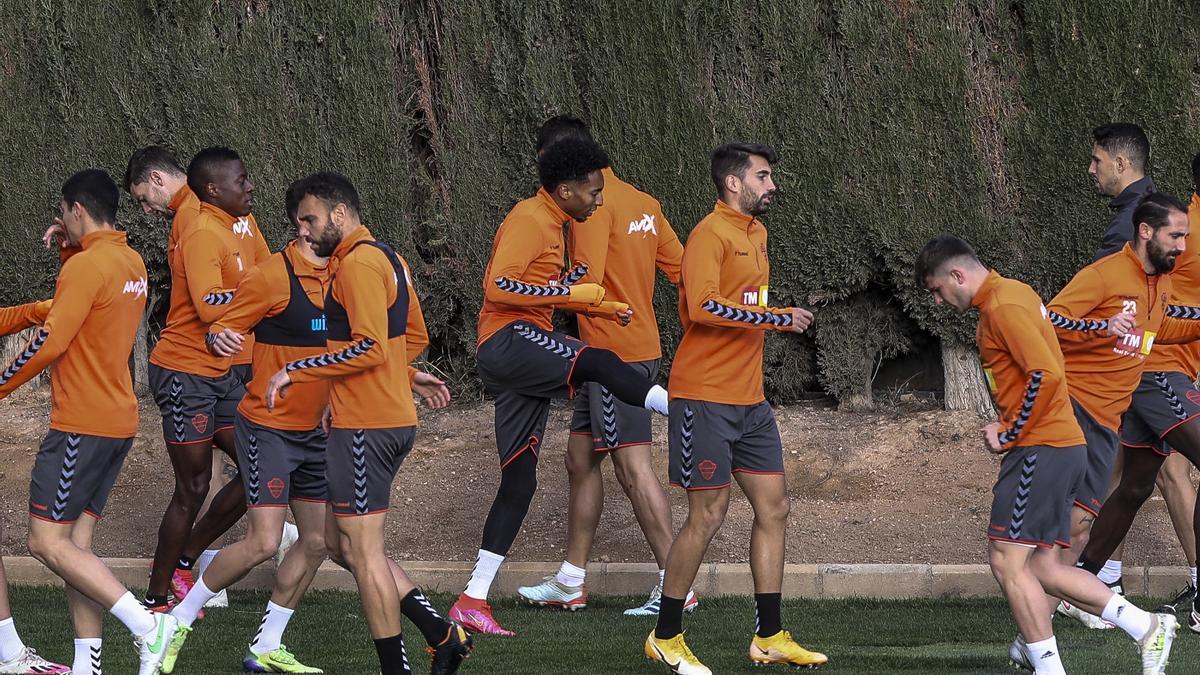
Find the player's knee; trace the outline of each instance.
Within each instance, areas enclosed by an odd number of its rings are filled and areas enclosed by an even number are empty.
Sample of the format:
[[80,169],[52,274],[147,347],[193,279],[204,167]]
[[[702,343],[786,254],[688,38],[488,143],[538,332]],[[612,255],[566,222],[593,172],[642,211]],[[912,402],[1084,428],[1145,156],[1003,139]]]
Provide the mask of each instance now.
[[523,463],[518,466],[511,465],[503,470],[498,493],[498,497],[506,502],[513,504],[523,504],[527,506],[532,500],[537,488],[536,465],[527,465]]
[[282,532],[275,532],[264,531],[255,533],[247,538],[251,548],[251,555],[257,564],[265,561],[270,558],[276,553],[281,542]]
[[575,480],[586,477],[593,469],[593,464],[590,458],[577,453],[567,452],[564,456],[564,463],[570,479]]
[[327,554],[327,546],[323,533],[317,532],[301,532],[295,545],[304,554],[305,558],[310,560],[315,559],[320,560],[325,558]]
[[31,529],[26,540],[30,555],[48,567],[55,567],[59,552],[64,542],[60,537],[45,534]]
[[209,488],[211,475],[207,472],[199,475],[194,475],[177,479],[177,494],[182,498],[189,508],[198,510],[207,496]]
[[616,462],[614,465],[614,473],[621,487],[628,495],[634,491],[648,479],[657,480],[650,469],[648,465],[638,464],[627,462]]
[[757,521],[774,526],[785,526],[790,513],[790,500],[786,493],[775,499],[769,500],[755,508],[755,512],[754,516]]
[[1135,505],[1139,507],[1147,501],[1153,492],[1155,486],[1153,482],[1145,483],[1141,482],[1134,484],[1125,483],[1123,482],[1113,496],[1131,505]]

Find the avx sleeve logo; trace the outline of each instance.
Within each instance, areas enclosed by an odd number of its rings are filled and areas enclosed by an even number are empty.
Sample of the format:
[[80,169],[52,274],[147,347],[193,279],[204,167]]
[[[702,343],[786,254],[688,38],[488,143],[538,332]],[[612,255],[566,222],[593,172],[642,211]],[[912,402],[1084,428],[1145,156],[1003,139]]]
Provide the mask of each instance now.
[[145,277],[141,277],[135,280],[130,280],[125,282],[123,290],[123,294],[128,294],[132,293],[136,296],[147,296],[147,281]]

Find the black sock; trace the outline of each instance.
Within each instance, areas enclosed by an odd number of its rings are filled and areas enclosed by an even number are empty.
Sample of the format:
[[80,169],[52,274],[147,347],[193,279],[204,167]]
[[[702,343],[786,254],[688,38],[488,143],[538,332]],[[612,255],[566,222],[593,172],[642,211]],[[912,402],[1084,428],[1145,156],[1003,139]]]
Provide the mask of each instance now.
[[168,595],[148,595],[145,596],[143,604],[149,608],[156,607],[161,607],[168,604]]
[[401,610],[403,615],[415,624],[420,631],[429,646],[437,647],[449,636],[450,624],[437,613],[427,599],[419,589],[415,588],[401,600]]
[[760,637],[765,638],[773,636],[782,630],[781,621],[781,593],[755,593],[756,617],[756,634]]
[[660,609],[655,630],[655,637],[659,639],[670,639],[682,633],[682,619],[684,599],[670,597],[664,594],[660,600]]
[[177,569],[185,570],[188,571],[192,570],[195,563],[195,558],[190,558],[185,556],[181,556],[177,564]]
[[391,637],[376,639],[374,641],[381,667],[381,675],[412,675],[404,647],[402,633]]
[[1085,555],[1081,554],[1076,566],[1081,568],[1097,576],[1104,566],[1104,561],[1097,563],[1092,561]]
[[571,373],[571,384],[576,385],[585,382],[596,382],[604,386],[617,398],[629,405],[640,408],[644,407],[647,395],[655,383],[623,361],[612,352],[604,349],[590,347],[581,351],[576,358],[575,365]]

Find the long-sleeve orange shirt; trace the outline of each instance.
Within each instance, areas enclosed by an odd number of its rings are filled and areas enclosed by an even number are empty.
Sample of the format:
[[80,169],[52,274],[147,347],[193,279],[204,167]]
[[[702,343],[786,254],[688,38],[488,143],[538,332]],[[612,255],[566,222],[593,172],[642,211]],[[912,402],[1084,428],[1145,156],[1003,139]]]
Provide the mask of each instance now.
[[[1115,431],[1139,381],[1160,329],[1172,290],[1171,275],[1147,275],[1140,259],[1127,243],[1123,249],[1082,268],[1048,305],[1064,355],[1070,395],[1100,424]],[[1106,335],[1107,319],[1124,311],[1135,315],[1135,329],[1120,339]]]
[[328,351],[320,355],[291,362],[286,367],[294,384],[322,380],[331,380],[332,427],[345,429],[416,427],[417,417],[411,387],[413,369],[408,366],[428,345],[426,328],[407,264],[398,254],[385,252],[375,245],[371,233],[363,226],[346,234],[332,255],[336,269],[325,304],[328,332]]
[[632,322],[626,327],[607,318],[590,316],[584,310],[578,313],[578,324],[581,337],[586,344],[611,350],[627,362],[652,360],[661,357],[661,343],[653,302],[656,267],[662,270],[672,283],[679,284],[683,247],[656,199],[618,178],[611,170],[606,168],[604,174],[603,204],[583,223],[572,221],[570,254],[574,263],[587,266],[578,283],[597,283],[605,287],[605,300],[626,303],[634,312]]
[[270,254],[252,215],[237,219],[211,204],[201,203],[197,219],[188,227],[179,231],[179,240],[171,255],[172,290],[167,322],[150,357],[151,362],[164,368],[201,376],[216,377],[227,371],[232,363],[249,363],[252,357],[252,344],[246,344],[246,350],[236,359],[216,357],[209,353],[204,342],[209,326],[223,315],[234,296],[234,289],[249,270]]
[[767,234],[765,226],[755,218],[740,213],[718,200],[713,211],[696,226],[688,238],[682,265],[681,319],[685,331],[672,364],[669,386],[670,396],[734,405],[753,405],[765,400],[762,379],[762,357],[766,330],[791,330],[792,314],[790,308],[776,308],[768,304],[769,265],[767,255]]
[[146,302],[147,274],[142,258],[127,245],[124,231],[102,230],[84,236],[81,252],[69,258],[60,271],[52,304],[43,324],[23,351],[0,374],[0,399],[53,363],[51,374],[52,406],[49,428],[65,432],[114,438],[132,438],[138,430],[138,412],[129,365],[130,354]]
[[[1200,252],[1195,244],[1200,243],[1199,239],[1186,244],[1184,252],[1177,257],[1174,269],[1171,274],[1173,292],[1170,302],[1176,305],[1200,306]],[[1184,344],[1163,344],[1154,348],[1145,365],[1146,371],[1183,372],[1190,378],[1195,378],[1200,367],[1200,341]],[[1191,231],[1200,231],[1200,195],[1193,194],[1188,210],[1188,214]]]
[[[282,340],[260,337],[253,343],[253,377],[238,408],[240,413],[255,423],[271,428],[287,430],[309,430],[316,427],[329,400],[329,380],[317,380],[293,385],[271,412],[265,406],[265,395],[269,378],[290,362],[319,355],[326,351],[326,334],[323,308],[331,277],[329,265],[317,266],[304,257],[293,242],[249,272],[238,285],[234,299],[227,311],[210,329],[210,334],[216,334],[227,328],[242,335],[252,335],[259,326],[271,326]],[[294,294],[289,264],[301,288]],[[289,325],[277,326],[265,321],[274,318],[289,321]]]
[[1068,447],[1085,444],[1084,436],[1074,416],[1069,397],[1063,355],[1046,309],[1036,292],[1026,284],[1003,277],[993,271],[979,288],[971,304],[981,311],[976,336],[981,360],[993,398],[1000,412],[1000,442],[1005,449],[1038,445]]
[[52,300],[44,300],[10,307],[0,308],[0,335],[8,335],[36,325],[44,324],[52,304]]

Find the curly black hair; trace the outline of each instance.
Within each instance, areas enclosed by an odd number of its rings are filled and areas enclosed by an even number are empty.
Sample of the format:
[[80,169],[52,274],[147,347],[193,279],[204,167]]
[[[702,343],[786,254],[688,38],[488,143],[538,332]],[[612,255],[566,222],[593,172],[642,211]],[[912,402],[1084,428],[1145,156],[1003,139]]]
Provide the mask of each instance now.
[[327,171],[312,174],[292,184],[289,189],[287,197],[289,209],[293,208],[290,204],[293,197],[297,207],[304,197],[311,195],[325,202],[331,209],[339,203],[344,204],[356,214],[361,213],[361,208],[359,194],[349,178],[339,173]]
[[566,137],[554,143],[546,149],[538,161],[538,173],[542,186],[551,191],[563,183],[584,180],[591,173],[610,166],[610,161],[606,153],[596,142],[576,137]]
[[187,170],[187,184],[198,197],[204,195],[207,184],[212,181],[215,167],[219,164],[229,161],[240,161],[241,157],[235,150],[222,146],[213,146],[201,150],[192,158]]

